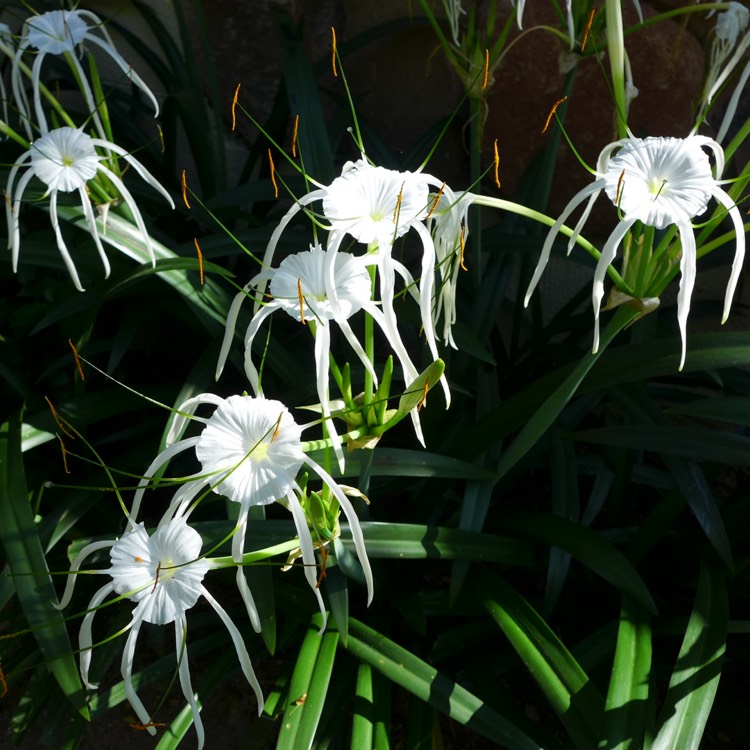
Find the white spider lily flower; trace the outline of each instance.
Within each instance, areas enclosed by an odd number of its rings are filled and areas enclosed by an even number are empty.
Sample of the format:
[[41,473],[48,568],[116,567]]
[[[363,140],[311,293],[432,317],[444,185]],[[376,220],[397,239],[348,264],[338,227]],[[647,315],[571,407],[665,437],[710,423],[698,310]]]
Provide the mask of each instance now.
[[460,193],[457,197],[447,186],[443,191],[427,222],[427,226],[434,239],[440,288],[435,291],[432,307],[432,315],[435,327],[442,320],[442,340],[453,348],[457,349],[452,333],[452,327],[457,318],[456,295],[459,272],[463,263],[463,253],[469,230],[467,217],[468,211],[476,196],[468,192]]
[[[702,96],[702,104],[694,130],[696,132],[715,97],[736,68],[743,60],[746,52],[750,46],[750,35],[747,31],[750,20],[750,11],[739,2],[730,2],[728,9],[718,14],[710,54],[709,63]],[[724,120],[726,126],[736,111],[737,102],[730,102]],[[722,135],[716,138],[720,143],[727,128],[723,124]]]
[[13,59],[11,77],[13,91],[29,138],[32,137],[31,113],[23,83],[20,61],[27,49],[37,50],[32,67],[32,94],[37,125],[43,133],[47,131],[47,123],[41,102],[40,79],[42,65],[47,55],[66,55],[68,61],[75,69],[78,84],[101,137],[105,136],[97,111],[97,104],[82,66],[76,55],[76,51],[88,43],[100,48],[148,98],[158,116],[159,106],[151,90],[117,50],[104,24],[93,12],[85,10],[55,10],[31,17],[24,24],[19,45]]
[[[37,177],[46,187],[43,197],[49,197],[49,212],[59,251],[76,288],[84,292],[75,266],[61,232],[57,215],[58,194],[77,191],[88,227],[104,265],[105,277],[109,276],[110,266],[102,245],[91,200],[87,190],[87,183],[100,172],[114,185],[131,211],[154,263],[155,259],[149,235],[136,202],[121,180],[107,165],[104,156],[97,152],[97,147],[120,156],[152,187],[162,194],[173,209],[175,205],[168,193],[138,160],[114,143],[89,136],[81,130],[65,126],[46,133],[35,141],[10,170],[6,191],[6,214],[13,270],[17,271],[20,243],[19,207],[25,191],[32,178]],[[15,183],[22,168],[28,169]]]
[[114,593],[135,603],[121,662],[121,669],[126,695],[138,718],[152,736],[156,734],[150,715],[134,689],[132,677],[134,656],[141,625],[145,622],[157,625],[174,624],[176,653],[180,683],[185,698],[191,708],[200,750],[204,747],[205,735],[195,694],[191,684],[186,644],[187,634],[186,612],[202,597],[212,606],[226,627],[234,645],[242,671],[256,695],[260,715],[264,705],[264,699],[241,634],[224,609],[202,584],[203,578],[212,566],[211,561],[201,557],[202,540],[198,532],[187,525],[185,518],[172,518],[167,514],[150,536],[142,523],[133,526],[119,539],[92,543],[84,548],[72,563],[70,576],[58,608],[63,609],[71,599],[77,573],[85,559],[96,551],[110,546],[111,567],[98,573],[109,575],[112,580],[99,589],[91,599],[79,631],[80,668],[83,684],[90,689],[97,688],[89,679],[93,643],[92,626],[96,611],[110,594]]
[[261,394],[258,371],[253,361],[252,348],[255,337],[265,319],[275,311],[281,309],[298,321],[313,324],[315,341],[316,385],[324,419],[343,471],[344,459],[340,441],[331,418],[331,405],[329,394],[330,325],[335,322],[377,385],[377,376],[372,363],[349,325],[348,319],[362,309],[378,324],[385,334],[402,367],[412,381],[418,374],[399,336],[393,339],[383,311],[371,300],[371,280],[366,265],[375,263],[374,255],[356,256],[341,252],[335,254],[333,288],[329,284],[327,273],[328,255],[319,244],[306,251],[286,257],[277,268],[257,274],[236,297],[230,310],[216,373],[217,380],[223,369],[232,341],[240,306],[253,289],[258,289],[270,280],[271,301],[264,305],[254,316],[245,335],[245,370],[255,394]]
[[[391,342],[400,340],[396,316],[393,306],[396,273],[410,285],[410,291],[419,304],[425,338],[434,360],[439,358],[431,309],[436,257],[434,242],[424,223],[431,210],[430,186],[439,189],[444,185],[434,177],[420,172],[401,172],[371,165],[363,158],[355,162],[346,162],[341,173],[329,186],[322,186],[299,199],[283,217],[272,234],[264,256],[264,267],[270,267],[277,244],[285,228],[297,213],[316,201],[323,201],[323,214],[328,223],[329,237],[326,244],[328,288],[335,288],[334,259],[346,237],[351,236],[358,242],[366,244],[378,270],[380,301],[387,328],[387,337]],[[402,265],[392,258],[392,243],[412,229],[418,233],[422,244],[421,276],[418,290],[414,288],[412,277]],[[450,405],[450,392],[445,378],[440,378],[447,404]],[[405,381],[409,384],[418,374],[415,368],[404,372]],[[421,433],[415,416],[414,421],[419,437]],[[261,305],[256,300],[256,313]],[[265,287],[259,287],[259,294],[263,293]]]
[[[736,240],[735,257],[726,291],[722,322],[726,321],[740,273],[745,251],[745,236],[742,218],[735,203],[719,184],[724,162],[723,150],[715,140],[704,136],[692,135],[686,138],[652,137],[642,139],[631,137],[614,142],[603,149],[597,163],[597,180],[574,195],[550,230],[543,245],[541,256],[527,291],[524,304],[527,305],[547,263],[554,240],[569,215],[588,198],[588,203],[567,248],[570,252],[589,215],[594,202],[603,189],[622,214],[622,220],[615,228],[605,244],[595,270],[592,297],[595,318],[594,353],[599,349],[599,313],[604,291],[604,278],[622,240],[637,221],[660,230],[674,224],[678,230],[682,249],[680,263],[681,278],[677,302],[679,327],[682,340],[681,369],[684,364],[686,352],[687,321],[696,272],[696,247],[691,220],[703,214],[712,198],[725,207],[734,225]],[[716,177],[712,172],[706,148],[712,152],[716,166]]]
[[[313,540],[297,495],[301,490],[295,478],[305,464],[316,473],[337,499],[349,522],[358,556],[367,582],[369,605],[373,595],[373,578],[360,525],[353,507],[332,477],[302,451],[301,429],[282,402],[256,397],[235,395],[226,399],[207,393],[188,399],[179,407],[164,449],[149,466],[135,494],[130,516],[130,527],[134,526],[146,486],[155,472],[178,453],[193,448],[202,468],[177,491],[167,512],[168,517],[185,518],[191,513],[190,505],[202,489],[207,488],[240,505],[237,528],[232,540],[232,558],[238,564],[237,584],[255,631],[260,632],[261,626],[256,607],[241,565],[246,535],[249,508],[285,500],[292,514],[302,549],[305,576],[316,597],[325,621],[325,608],[317,583]],[[190,418],[206,425],[199,436],[177,440]],[[217,407],[210,418],[195,415],[198,407],[205,404]]]

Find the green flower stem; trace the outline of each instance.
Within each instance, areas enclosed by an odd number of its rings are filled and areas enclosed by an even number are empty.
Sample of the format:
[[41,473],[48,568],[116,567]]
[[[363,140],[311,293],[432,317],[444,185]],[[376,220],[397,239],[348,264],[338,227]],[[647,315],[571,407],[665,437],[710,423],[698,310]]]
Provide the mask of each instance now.
[[[478,195],[473,198],[472,202],[477,205],[481,205],[511,212],[552,227],[556,220],[542,213],[513,202],[502,199]],[[606,271],[614,283],[624,291],[634,296],[634,292],[618,271],[611,266]],[[600,251],[591,243],[579,234],[575,242],[588,252],[597,262],[601,256]],[[572,237],[574,233],[573,229],[564,225],[559,229],[560,233],[568,237]]]
[[[287,554],[299,547],[299,540],[296,538],[273,546],[252,552],[244,553],[242,560],[242,565],[249,565],[259,563],[282,554]],[[213,569],[220,569],[232,567],[238,566],[231,556],[221,556],[223,557],[208,558],[211,564]]]

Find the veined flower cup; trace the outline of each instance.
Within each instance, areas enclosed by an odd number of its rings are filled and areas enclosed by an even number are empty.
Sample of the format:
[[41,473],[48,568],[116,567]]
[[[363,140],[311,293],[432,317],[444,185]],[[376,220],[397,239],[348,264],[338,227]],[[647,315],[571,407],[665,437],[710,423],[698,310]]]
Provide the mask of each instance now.
[[[682,342],[680,370],[685,363],[687,322],[696,273],[696,247],[691,220],[703,214],[712,198],[726,208],[734,226],[736,238],[735,258],[726,291],[722,322],[726,321],[740,273],[745,251],[745,236],[742,218],[738,208],[719,183],[724,164],[723,150],[717,142],[705,136],[693,135],[686,138],[653,137],[642,139],[629,137],[610,144],[603,149],[597,162],[597,179],[573,197],[549,232],[525,298],[527,305],[548,261],[554,240],[568,217],[582,202],[589,200],[567,248],[570,252],[589,215],[595,200],[603,189],[622,214],[622,218],[610,235],[603,248],[595,270],[592,297],[595,319],[593,352],[597,352],[599,343],[599,314],[604,291],[604,280],[607,269],[614,260],[620,243],[637,221],[660,230],[674,224],[678,230],[681,244],[680,272],[681,278],[677,301],[679,326]],[[709,149],[715,160],[715,177],[708,156],[704,149]]]
[[[131,512],[129,528],[134,528],[145,490],[155,471],[180,452],[193,448],[202,468],[175,493],[166,517],[188,518],[193,500],[205,487],[240,505],[237,528],[232,539],[232,556],[237,565],[237,584],[254,628],[259,632],[261,628],[258,612],[241,566],[250,507],[284,501],[292,514],[298,534],[306,578],[317,599],[325,620],[325,609],[318,586],[314,545],[309,527],[297,495],[302,492],[295,479],[304,464],[311,468],[329,488],[349,521],[354,544],[367,583],[369,604],[373,594],[373,578],[360,525],[352,504],[331,476],[302,451],[301,428],[281,402],[260,397],[234,396],[224,399],[213,394],[202,394],[186,401],[179,407],[165,448],[150,465],[136,492]],[[177,440],[190,418],[205,425],[200,435]],[[194,414],[202,404],[216,407],[211,417],[206,418]]]
[[28,137],[32,138],[33,131],[31,113],[23,83],[23,76],[20,65],[24,53],[29,49],[36,50],[36,55],[32,67],[32,94],[37,127],[43,133],[48,130],[46,117],[41,103],[40,78],[42,65],[47,55],[66,55],[68,61],[76,71],[77,79],[100,136],[106,138],[97,111],[97,104],[76,52],[87,42],[104,51],[120,69],[149,99],[157,117],[159,110],[158,103],[150,89],[117,50],[104,24],[95,14],[87,10],[56,10],[31,17],[24,23],[19,44],[12,62],[11,78],[13,91]]
[[95,542],[85,547],[73,562],[69,579],[59,607],[64,608],[71,599],[77,573],[85,559],[95,551],[110,547],[111,567],[98,573],[109,575],[112,580],[100,588],[91,599],[79,632],[81,679],[90,690],[96,687],[89,679],[93,640],[92,635],[93,620],[97,610],[112,592],[137,604],[128,627],[129,631],[121,661],[121,670],[127,698],[140,721],[152,735],[157,734],[150,715],[134,689],[132,680],[134,655],[141,626],[144,622],[160,625],[174,624],[176,653],[180,683],[184,696],[191,708],[200,750],[204,747],[205,734],[191,682],[186,644],[187,634],[186,613],[202,596],[217,613],[229,632],[243,672],[256,695],[260,714],[264,704],[263,695],[241,635],[229,616],[203,585],[203,579],[212,566],[210,560],[201,557],[202,539],[196,530],[188,526],[184,518],[173,518],[166,514],[153,534],[149,535],[142,523],[132,525],[120,539]]
[[[17,271],[20,243],[19,207],[31,179],[35,177],[47,186],[43,197],[50,197],[49,212],[59,251],[76,288],[83,291],[76,268],[62,235],[57,214],[58,194],[78,191],[88,228],[104,265],[106,277],[110,272],[110,265],[100,239],[93,207],[87,189],[88,182],[100,172],[114,185],[131,211],[154,263],[155,259],[148,231],[135,201],[119,177],[106,166],[105,159],[96,149],[100,148],[120,156],[152,187],[162,194],[172,209],[175,205],[168,193],[138,160],[114,143],[90,136],[82,130],[65,126],[48,132],[36,139],[10,170],[6,191],[6,215],[13,269]],[[19,179],[18,174],[24,167],[26,171]]]

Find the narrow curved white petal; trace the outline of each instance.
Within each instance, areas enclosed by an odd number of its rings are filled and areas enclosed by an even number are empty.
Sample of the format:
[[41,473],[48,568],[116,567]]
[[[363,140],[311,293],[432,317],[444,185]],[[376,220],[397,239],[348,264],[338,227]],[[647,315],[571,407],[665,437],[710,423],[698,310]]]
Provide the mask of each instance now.
[[607,270],[614,260],[618,248],[624,237],[637,220],[631,219],[619,223],[608,239],[603,249],[595,270],[592,291],[592,304],[595,318],[594,341],[592,349],[593,354],[599,351],[599,316],[601,304],[604,294],[604,281]]
[[87,545],[81,550],[72,562],[63,595],[57,605],[53,604],[56,608],[61,610],[67,607],[72,597],[77,577],[76,573],[80,568],[86,558],[94,552],[110,547],[117,541],[113,539],[94,542]]
[[155,736],[157,731],[151,724],[151,718],[149,713],[135,691],[132,680],[133,665],[135,649],[139,632],[143,619],[140,608],[136,606],[130,631],[128,635],[121,659],[121,673],[124,683],[126,697],[141,723],[145,725],[150,735]]
[[128,530],[131,530],[135,526],[144,493],[156,470],[176,455],[181,452],[197,445],[198,437],[194,437],[180,441],[160,452],[147,469],[143,478],[139,481],[129,515]]
[[174,415],[173,420],[165,441],[167,447],[171,446],[182,434],[185,428],[190,421],[194,420],[205,424],[208,420],[206,418],[198,417],[195,413],[200,405],[207,404],[215,406],[219,406],[225,400],[215,394],[205,393],[187,399],[178,406]]
[[89,677],[89,672],[92,656],[93,639],[92,636],[92,626],[94,617],[98,608],[109,594],[115,589],[113,583],[108,583],[99,589],[94,595],[90,601],[87,608],[87,612],[83,619],[79,632],[79,660],[81,679],[85,687],[92,690],[97,688],[98,684],[90,682]]
[[322,634],[327,624],[327,612],[318,585],[317,565],[312,538],[304,512],[295,493],[291,490],[287,495],[288,506],[291,511],[299,539],[305,577],[317,600],[322,617],[322,623],[319,633]]
[[236,581],[240,595],[244,603],[252,626],[256,633],[260,633],[262,628],[257,607],[246,579],[243,564],[242,566],[248,519],[247,508],[242,507],[237,523],[237,528],[232,539],[232,559],[237,564]]
[[340,487],[326,471],[311,458],[306,457],[305,462],[315,471],[331,490],[335,496],[346,516],[350,526],[356,552],[364,573],[368,591],[368,605],[372,602],[374,591],[374,581],[360,524],[352,505]]
[[722,317],[722,324],[726,322],[730,311],[733,298],[741,273],[745,255],[746,241],[746,234],[739,208],[725,191],[718,187],[714,189],[713,197],[726,208],[734,226],[736,247],[729,281],[726,288],[725,299]]
[[190,706],[193,718],[193,722],[198,740],[198,750],[202,750],[205,743],[205,731],[200,716],[200,712],[192,686],[190,677],[187,644],[187,625],[184,614],[175,620],[175,636],[176,658],[178,665],[178,674],[183,695]]
[[262,713],[264,706],[264,700],[261,688],[254,671],[245,644],[239,631],[229,616],[214,597],[201,585],[202,595],[217,613],[227,629],[233,642],[243,673],[255,693],[258,704],[258,715]]
[[598,194],[604,186],[603,181],[598,181],[580,190],[568,203],[559,217],[546,236],[539,259],[526,293],[523,306],[527,306],[534,291],[548,262],[553,244],[556,237],[568,216],[588,197],[594,194]]
[[677,315],[682,344],[679,371],[683,368],[686,356],[687,332],[687,323],[690,307],[691,299],[696,277],[696,245],[692,227],[689,222],[677,224],[682,248],[680,263],[681,275],[677,300]]

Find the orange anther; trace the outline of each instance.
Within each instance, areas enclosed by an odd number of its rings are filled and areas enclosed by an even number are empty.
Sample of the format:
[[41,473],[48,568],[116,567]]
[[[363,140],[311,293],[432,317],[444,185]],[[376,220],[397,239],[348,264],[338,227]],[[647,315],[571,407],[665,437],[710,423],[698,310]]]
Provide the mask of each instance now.
[[299,122],[299,114],[297,114],[295,118],[293,129],[292,142],[292,156],[296,159],[297,152],[296,145],[297,147],[297,142]]
[[494,180],[497,188],[499,189],[501,186],[499,175],[499,156],[498,143],[496,138],[493,145],[494,151]]
[[394,210],[393,221],[394,224],[397,224],[398,220],[398,217],[402,201],[403,195],[403,191],[405,183],[403,183],[399,192]]
[[271,439],[271,444],[275,441],[278,436],[280,430],[282,418],[283,418],[283,414],[284,413],[280,414],[278,419]]
[[268,152],[268,156],[270,167],[270,175],[271,179],[274,189],[274,194],[275,198],[278,198],[279,194],[278,186],[276,181],[275,174],[275,167],[272,155],[271,149],[269,147]]
[[485,59],[483,77],[482,90],[485,90],[487,86],[489,73],[489,51],[487,48],[485,51]]
[[459,240],[460,246],[460,254],[459,258],[460,268],[464,271],[468,270],[464,263],[465,247],[465,225],[462,221],[461,227],[461,231]]
[[332,69],[334,77],[338,76],[336,64],[337,50],[337,44],[335,28],[331,26],[332,42]]
[[568,97],[565,96],[555,102],[551,109],[544,126],[542,131],[542,134],[546,132],[548,128],[552,118],[560,105],[567,101]]
[[425,219],[429,219],[436,209],[442,196],[446,184],[445,180],[441,186],[437,194]]
[[594,18],[598,9],[592,8],[589,15],[583,38],[581,44],[581,52],[585,51],[585,48],[593,22]]
[[305,326],[304,309],[304,299],[301,282],[301,278],[298,278],[297,284],[298,294],[300,313],[300,322]]
[[83,382],[85,380],[85,376],[82,368],[77,350],[71,338],[68,342],[73,353],[77,369],[80,377]]
[[238,99],[241,83],[238,83],[235,90],[233,97],[231,109],[232,125],[231,129],[233,133],[236,128],[236,107]]
[[182,193],[183,200],[187,208],[190,209],[191,207],[188,200],[187,194],[186,172],[183,168],[181,177]]
[[199,276],[201,287],[204,283],[204,270],[203,255],[197,239],[198,238],[194,238],[194,244],[196,251],[198,259],[199,269]]
[[427,394],[429,390],[430,385],[429,380],[426,380],[424,386],[422,395],[420,400],[417,406],[417,411],[420,412],[426,400]]

